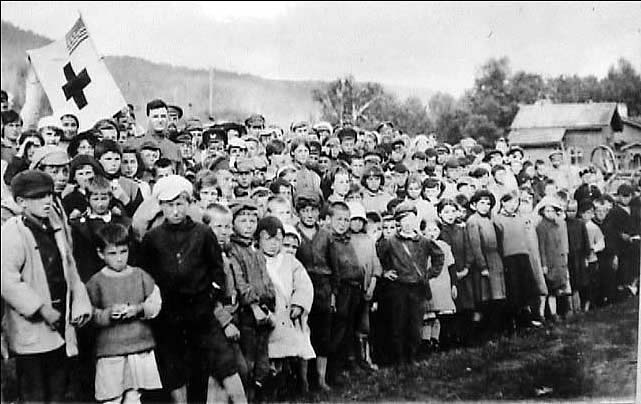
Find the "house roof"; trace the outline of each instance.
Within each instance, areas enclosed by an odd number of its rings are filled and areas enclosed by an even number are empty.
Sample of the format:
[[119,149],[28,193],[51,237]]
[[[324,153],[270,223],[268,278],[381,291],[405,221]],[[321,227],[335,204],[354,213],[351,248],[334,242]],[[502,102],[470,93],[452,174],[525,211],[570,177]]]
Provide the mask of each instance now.
[[621,130],[622,122],[617,110],[617,103],[571,103],[563,104],[539,103],[537,104],[520,106],[519,110],[513,121],[511,126],[512,130],[516,129],[531,128],[550,128],[583,129],[606,126],[612,124],[615,129]]
[[554,144],[561,142],[566,131],[566,128],[525,128],[521,129],[513,129],[508,136],[508,140],[511,145],[528,146]]
[[641,122],[639,121],[627,118],[622,118],[623,123],[637,128],[640,129],[641,129]]

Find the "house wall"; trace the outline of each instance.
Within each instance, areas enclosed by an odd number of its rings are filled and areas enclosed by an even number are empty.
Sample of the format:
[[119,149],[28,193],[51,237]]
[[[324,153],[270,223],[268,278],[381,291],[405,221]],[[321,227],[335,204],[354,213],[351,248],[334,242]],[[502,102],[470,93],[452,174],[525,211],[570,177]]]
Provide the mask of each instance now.
[[618,141],[621,141],[628,144],[641,141],[641,129],[637,127],[631,125],[624,122],[623,131],[616,134],[616,136]]
[[545,160],[543,161],[549,162],[548,157],[551,152],[555,150],[560,149],[560,146],[548,145],[550,146],[532,147],[523,147],[525,152],[525,159],[529,159],[530,161],[534,162],[538,159]]
[[[573,165],[584,166],[589,164],[592,151],[597,147],[601,145],[610,143],[613,135],[612,127],[608,126],[600,129],[601,130],[587,131],[579,131],[567,130],[564,139],[564,145],[569,159],[573,154],[576,158],[572,161]],[[579,156],[582,151],[582,158]]]

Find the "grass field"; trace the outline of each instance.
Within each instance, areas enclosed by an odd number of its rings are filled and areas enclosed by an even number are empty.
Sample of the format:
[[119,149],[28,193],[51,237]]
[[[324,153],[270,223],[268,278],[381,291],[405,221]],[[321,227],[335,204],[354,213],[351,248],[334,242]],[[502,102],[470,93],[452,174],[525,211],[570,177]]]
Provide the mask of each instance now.
[[[585,314],[580,314],[559,324],[541,329],[524,330],[514,337],[491,342],[479,348],[458,349],[432,355],[416,365],[397,368],[386,368],[372,374],[359,370],[350,373],[349,383],[328,393],[313,393],[297,399],[310,402],[383,401],[402,401],[493,400],[566,400],[571,399],[583,401],[605,398],[633,401],[635,396],[638,313],[638,297],[618,304]],[[2,388],[4,398],[8,401],[15,399],[15,387],[8,376],[12,367],[2,363]]]

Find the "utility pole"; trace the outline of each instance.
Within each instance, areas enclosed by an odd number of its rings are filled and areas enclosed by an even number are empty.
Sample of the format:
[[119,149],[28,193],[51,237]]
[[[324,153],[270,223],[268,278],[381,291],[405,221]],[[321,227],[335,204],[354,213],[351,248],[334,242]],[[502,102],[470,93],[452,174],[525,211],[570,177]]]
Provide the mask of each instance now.
[[211,119],[213,116],[213,87],[214,75],[214,71],[213,67],[210,67],[209,76],[209,118]]

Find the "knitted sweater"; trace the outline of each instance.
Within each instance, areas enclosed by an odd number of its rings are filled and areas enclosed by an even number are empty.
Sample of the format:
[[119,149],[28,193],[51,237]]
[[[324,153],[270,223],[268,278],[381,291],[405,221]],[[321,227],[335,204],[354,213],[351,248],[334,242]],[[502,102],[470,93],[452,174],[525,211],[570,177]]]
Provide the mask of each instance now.
[[114,322],[110,317],[107,309],[116,304],[128,304],[132,305],[143,304],[144,318],[153,318],[159,313],[161,304],[159,292],[152,277],[140,268],[128,267],[123,272],[116,272],[105,267],[93,276],[86,285],[94,311],[93,322],[100,328],[96,340],[96,357],[102,357],[119,356],[141,352],[151,349],[155,346],[154,340],[150,326],[139,319],[133,319]]

